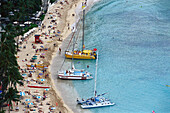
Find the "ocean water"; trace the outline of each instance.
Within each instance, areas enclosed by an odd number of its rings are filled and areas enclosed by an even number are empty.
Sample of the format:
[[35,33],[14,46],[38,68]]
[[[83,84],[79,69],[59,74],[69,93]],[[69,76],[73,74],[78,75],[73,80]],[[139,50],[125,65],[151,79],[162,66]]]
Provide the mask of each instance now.
[[[153,109],[157,113],[170,113],[170,87],[166,87],[167,84],[170,85],[170,0],[102,0],[94,5],[91,9],[86,15],[85,24],[85,45],[87,49],[97,48],[99,52],[98,74],[97,77],[97,94],[107,93],[106,97],[110,98],[117,105],[110,107],[97,108],[89,110],[93,113],[151,113]],[[74,81],[72,82],[80,98],[88,98],[94,96],[94,78],[93,80],[81,81]],[[74,60],[75,68],[84,68],[89,71],[94,75],[95,73],[95,60]],[[91,67],[86,68],[87,64]]]

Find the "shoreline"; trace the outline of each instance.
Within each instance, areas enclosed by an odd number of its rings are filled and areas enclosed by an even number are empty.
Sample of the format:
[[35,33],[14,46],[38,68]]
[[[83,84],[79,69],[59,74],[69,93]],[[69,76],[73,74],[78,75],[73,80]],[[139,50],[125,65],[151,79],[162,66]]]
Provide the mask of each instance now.
[[[78,0],[74,1],[70,1],[62,4],[58,2],[51,5],[48,10],[42,23],[43,24],[47,26],[44,29],[43,26],[36,28],[36,30],[28,36],[22,44],[23,45],[19,45],[21,52],[17,53],[18,60],[17,58],[18,63],[21,68],[22,72],[24,69],[28,76],[30,72],[31,71],[27,70],[26,64],[33,64],[25,59],[31,59],[31,56],[35,55],[39,55],[43,53],[41,51],[37,53],[33,48],[35,45],[37,49],[42,47],[40,46],[44,46],[44,48],[48,48],[48,51],[44,52],[45,54],[43,59],[39,58],[38,57],[35,63],[42,61],[43,61],[43,65],[47,65],[48,69],[44,72],[42,73],[47,74],[50,76],[48,78],[44,77],[46,81],[42,84],[49,86],[51,86],[50,90],[46,92],[48,96],[47,95],[48,98],[44,101],[42,101],[43,105],[43,108],[39,106],[34,110],[38,110],[41,108],[45,113],[49,110],[47,105],[44,105],[48,102],[54,107],[57,109],[53,110],[54,112],[58,112],[60,111],[66,113],[73,113],[73,110],[68,107],[68,106],[61,95],[62,93],[63,92],[59,91],[57,85],[53,82],[55,82],[56,76],[52,75],[52,71],[51,70],[53,62],[53,59],[57,56],[56,53],[58,52],[58,48],[63,45],[67,46],[67,45],[63,43],[71,36],[72,32],[72,26],[73,28],[75,24],[76,26],[76,21],[79,16],[80,15],[76,13],[76,11],[81,9],[82,2],[84,2],[84,0]],[[33,75],[31,79],[28,77],[24,77],[24,86],[17,86],[19,91],[24,92],[29,92],[32,94],[31,95],[27,94],[24,98],[32,99],[32,95],[36,92],[39,92],[39,95],[42,95],[43,89],[32,89],[27,87],[26,84],[37,84],[37,80],[41,80],[39,79],[41,78],[37,79],[38,75],[41,71],[41,69],[37,69],[30,74],[34,74]],[[52,29],[49,29],[48,26],[52,24],[52,27],[56,25],[57,31],[61,31],[60,35],[58,32],[59,37],[54,39],[55,38],[50,38]],[[34,35],[36,34],[41,34],[41,35],[40,39],[45,43],[43,44],[34,44]],[[30,110],[29,109],[20,104],[18,105],[17,106],[15,102],[14,106],[21,108],[20,112],[23,111],[23,113],[24,113]],[[56,18],[57,23],[55,25],[50,22],[52,20],[50,15],[54,15],[52,17]],[[49,37],[43,37],[43,33],[48,34],[49,31]],[[33,82],[32,79],[35,81],[36,79],[36,83]],[[21,102],[26,102],[23,100],[21,100]],[[33,103],[35,102],[31,100]],[[93,5],[92,3],[91,8]],[[55,34],[57,33],[52,33]],[[60,40],[61,37],[61,42]]]
[[[59,70],[61,66],[64,59],[62,56],[64,56],[64,54],[62,51],[61,55],[57,53],[56,55],[53,55],[52,60],[52,62],[50,66],[50,70],[52,77],[52,81],[55,81],[55,87],[59,87],[56,89],[59,90],[60,94],[64,95],[62,96],[61,96],[64,102],[67,106],[73,110],[73,112],[90,113],[92,112],[89,110],[85,110],[80,108],[80,106],[77,107],[76,101],[75,101],[78,96],[79,98],[79,96],[76,90],[73,85],[72,81],[64,80],[58,80],[56,73],[59,72],[55,70],[58,70]],[[75,26],[81,17],[79,17],[83,15],[82,14],[81,1],[80,3],[75,9],[76,16],[75,20],[73,24],[73,26]],[[62,50],[66,50],[66,48],[68,44],[65,44],[69,42],[70,38],[72,35],[72,33],[70,33],[59,46]],[[86,14],[96,2],[101,1],[99,0],[91,0],[87,2],[87,5],[85,9],[86,9]],[[68,64],[68,61],[65,67],[63,66],[65,69],[71,64]],[[65,94],[69,94],[69,96],[65,96]],[[70,97],[74,97],[74,99],[70,99]],[[59,63],[60,61],[60,64],[56,65],[56,63]],[[73,107],[72,104],[73,103],[74,103]],[[67,29],[67,27],[64,28]],[[69,60],[71,59],[66,59]],[[71,101],[72,103],[70,103]],[[55,69],[54,68],[55,66]]]

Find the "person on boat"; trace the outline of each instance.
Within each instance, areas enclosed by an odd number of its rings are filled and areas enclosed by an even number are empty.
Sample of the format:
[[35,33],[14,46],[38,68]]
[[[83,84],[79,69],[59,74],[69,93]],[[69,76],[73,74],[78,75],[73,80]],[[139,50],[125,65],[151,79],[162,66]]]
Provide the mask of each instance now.
[[66,70],[66,75],[68,72],[68,70]]

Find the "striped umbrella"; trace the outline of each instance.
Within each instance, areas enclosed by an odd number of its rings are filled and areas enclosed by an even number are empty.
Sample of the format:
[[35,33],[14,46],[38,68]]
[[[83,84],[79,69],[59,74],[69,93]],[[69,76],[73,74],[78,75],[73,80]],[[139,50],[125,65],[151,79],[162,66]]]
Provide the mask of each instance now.
[[31,99],[26,99],[26,101],[31,101]]
[[25,96],[25,92],[20,92],[21,97],[22,96]]
[[33,103],[28,103],[28,105],[33,105]]

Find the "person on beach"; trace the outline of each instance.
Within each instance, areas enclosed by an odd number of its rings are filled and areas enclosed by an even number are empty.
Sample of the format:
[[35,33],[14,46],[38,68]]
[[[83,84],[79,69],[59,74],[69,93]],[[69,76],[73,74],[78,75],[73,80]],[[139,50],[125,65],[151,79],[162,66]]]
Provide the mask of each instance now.
[[59,54],[61,54],[61,48],[59,48]]

